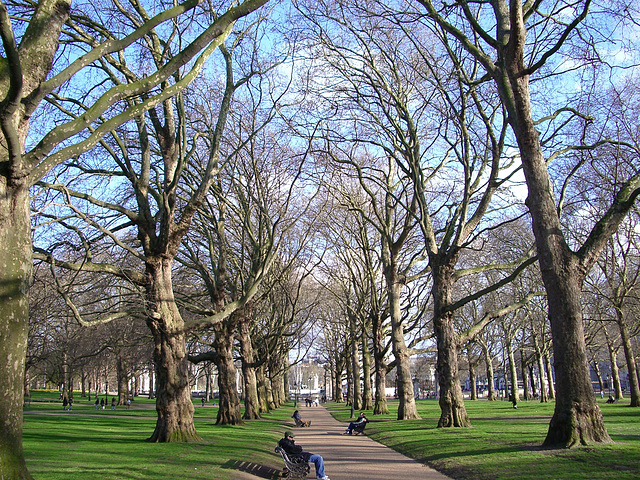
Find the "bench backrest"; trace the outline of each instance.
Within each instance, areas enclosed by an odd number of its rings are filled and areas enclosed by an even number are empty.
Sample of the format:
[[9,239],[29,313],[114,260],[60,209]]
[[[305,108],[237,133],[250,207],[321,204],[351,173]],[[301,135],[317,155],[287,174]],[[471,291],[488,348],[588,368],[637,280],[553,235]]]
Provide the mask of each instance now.
[[304,460],[303,458],[294,456],[290,457],[280,446],[275,447],[275,451],[281,455],[286,467],[289,471],[289,478],[293,479],[296,478],[305,478],[308,473],[309,473],[310,469],[309,463]]

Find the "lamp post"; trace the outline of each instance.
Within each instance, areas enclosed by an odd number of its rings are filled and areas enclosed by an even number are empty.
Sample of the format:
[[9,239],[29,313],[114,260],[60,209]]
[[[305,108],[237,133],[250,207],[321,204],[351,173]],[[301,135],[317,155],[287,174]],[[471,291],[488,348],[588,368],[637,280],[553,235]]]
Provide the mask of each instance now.
[[297,384],[298,383],[294,382],[294,409],[297,405],[298,396],[297,393]]

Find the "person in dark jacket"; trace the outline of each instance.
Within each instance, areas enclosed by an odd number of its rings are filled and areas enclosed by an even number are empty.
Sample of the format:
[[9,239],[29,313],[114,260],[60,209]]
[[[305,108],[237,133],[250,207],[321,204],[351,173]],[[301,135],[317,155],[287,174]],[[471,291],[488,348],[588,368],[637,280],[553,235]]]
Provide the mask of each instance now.
[[286,431],[283,438],[280,440],[278,444],[288,455],[302,458],[308,462],[313,462],[315,466],[317,480],[330,480],[328,476],[325,475],[324,461],[322,456],[303,451],[302,447],[295,444],[293,433],[290,431]]
[[295,410],[292,416],[292,417],[295,421],[296,426],[299,427],[309,427],[311,424],[311,422],[302,420],[302,418],[298,410]]
[[343,435],[351,435],[354,428],[364,424],[368,422],[368,420],[364,412],[361,412],[357,420],[358,421],[352,422],[350,423]]

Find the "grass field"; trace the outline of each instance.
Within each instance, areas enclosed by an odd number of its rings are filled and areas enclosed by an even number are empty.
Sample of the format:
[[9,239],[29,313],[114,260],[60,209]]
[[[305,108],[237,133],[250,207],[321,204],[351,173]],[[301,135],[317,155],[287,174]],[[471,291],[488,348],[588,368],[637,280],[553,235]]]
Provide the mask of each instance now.
[[279,409],[265,416],[262,420],[249,422],[242,426],[215,426],[217,409],[209,405],[203,408],[195,401],[195,424],[202,441],[188,444],[153,444],[144,441],[153,433],[156,421],[155,402],[142,398],[136,399],[130,408],[120,406],[113,412],[108,405],[104,410],[95,411],[93,403],[82,399],[76,394],[72,412],[64,412],[55,392],[50,394],[34,392],[31,403],[25,406],[25,420],[23,440],[27,466],[36,480],[121,480],[126,479],[165,480],[230,480],[238,478],[238,471],[264,465],[280,468],[279,459],[272,451],[282,433],[282,426],[291,416],[290,408]]
[[[436,429],[440,412],[437,400],[420,400],[417,407],[423,420],[398,422],[394,420],[397,410],[385,418],[368,416],[373,421],[365,428],[370,437],[457,479],[499,480],[556,479],[578,480],[596,479],[636,480],[640,478],[640,409],[631,409],[626,400],[614,405],[601,404],[606,426],[614,443],[610,445],[557,450],[542,450],[540,446],[546,435],[554,404],[542,404],[538,402],[520,402],[516,411],[509,402],[466,401],[466,406],[473,427],[468,429]],[[329,406],[337,420],[347,422],[350,412],[343,407],[333,404]],[[391,401],[390,409],[397,408],[397,403]]]
[[[154,402],[139,397],[130,408],[122,407],[96,411],[92,402],[77,397],[72,412],[63,412],[55,393],[35,392],[31,403],[25,406],[24,448],[29,469],[36,480],[111,480],[134,479],[156,480],[193,479],[232,480],[240,477],[239,470],[249,471],[260,466],[280,468],[281,464],[273,449],[291,415],[291,405],[270,413],[261,420],[234,427],[215,426],[216,408],[209,406],[202,408],[196,400],[195,422],[202,441],[189,444],[151,444],[144,441],[153,432],[156,417]],[[640,478],[640,409],[632,409],[625,404],[601,405],[608,430],[615,444],[564,450],[543,450],[539,448],[545,436],[554,405],[535,402],[521,402],[515,411],[508,402],[466,402],[473,427],[468,429],[436,429],[439,412],[437,400],[421,400],[417,405],[423,420],[399,422],[394,420],[397,402],[390,402],[391,416],[372,417],[367,429],[368,436],[457,479],[606,479],[627,480]],[[328,407],[340,422],[348,421],[350,412],[344,405],[329,403]]]

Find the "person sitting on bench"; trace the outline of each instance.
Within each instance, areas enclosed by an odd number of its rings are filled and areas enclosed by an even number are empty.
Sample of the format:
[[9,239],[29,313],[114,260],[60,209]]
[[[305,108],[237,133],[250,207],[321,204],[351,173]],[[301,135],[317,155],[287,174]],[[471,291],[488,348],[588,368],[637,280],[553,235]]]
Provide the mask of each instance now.
[[328,476],[325,475],[324,461],[322,456],[303,451],[302,447],[295,444],[293,433],[290,431],[286,431],[283,438],[279,441],[278,445],[289,455],[302,458],[307,462],[313,462],[315,466],[317,480],[330,480]]
[[310,421],[306,421],[302,420],[302,418],[298,410],[295,410],[292,416],[294,420],[297,427],[309,427],[311,423]]
[[346,435],[351,435],[353,430],[356,429],[361,430],[359,429],[364,428],[364,425],[369,421],[366,417],[364,412],[361,412],[356,422],[350,422],[349,425],[346,430],[343,434]]

